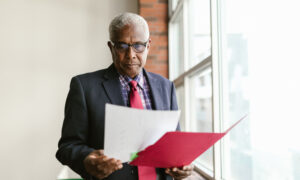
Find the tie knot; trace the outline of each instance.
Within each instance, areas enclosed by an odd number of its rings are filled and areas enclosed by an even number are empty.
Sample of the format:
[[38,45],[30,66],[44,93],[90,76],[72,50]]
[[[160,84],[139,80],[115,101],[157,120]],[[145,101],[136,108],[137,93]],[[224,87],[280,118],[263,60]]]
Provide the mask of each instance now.
[[131,81],[130,82],[130,86],[134,88],[138,87],[137,86],[137,82],[133,80]]

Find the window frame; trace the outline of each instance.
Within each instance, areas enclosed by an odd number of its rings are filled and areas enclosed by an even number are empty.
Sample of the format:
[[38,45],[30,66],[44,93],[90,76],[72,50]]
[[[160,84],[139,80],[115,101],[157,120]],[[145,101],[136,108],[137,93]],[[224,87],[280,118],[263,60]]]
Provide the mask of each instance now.
[[[188,78],[196,72],[200,72],[204,70],[209,66],[211,67],[212,75],[212,128],[213,132],[221,132],[222,128],[223,121],[222,116],[222,96],[221,92],[222,82],[220,63],[220,50],[222,49],[220,46],[221,42],[220,35],[220,31],[218,30],[221,26],[220,21],[220,4],[219,0],[210,0],[210,16],[211,51],[211,55],[203,59],[202,61],[191,67],[189,67],[189,60],[188,24],[188,6],[189,0],[178,0],[177,3],[176,8],[169,13],[169,33],[170,37],[173,37],[173,32],[174,28],[173,24],[177,16],[182,9],[183,13],[183,41],[184,47],[182,48],[184,60],[184,72],[175,77],[174,76],[174,69],[173,71],[174,64],[173,60],[172,38],[169,38],[169,75],[170,79],[175,83],[175,87],[183,87],[184,91],[184,103],[185,109],[189,109],[189,82]],[[204,168],[206,167],[195,166],[195,171],[202,175],[207,179],[218,179],[218,180],[222,179],[222,160],[221,156],[222,148],[222,140],[213,146],[213,171],[211,172]],[[190,122],[188,121],[189,117],[189,113],[185,113],[184,120],[185,118],[185,127],[189,127]],[[171,0],[168,0],[172,7],[175,7]]]

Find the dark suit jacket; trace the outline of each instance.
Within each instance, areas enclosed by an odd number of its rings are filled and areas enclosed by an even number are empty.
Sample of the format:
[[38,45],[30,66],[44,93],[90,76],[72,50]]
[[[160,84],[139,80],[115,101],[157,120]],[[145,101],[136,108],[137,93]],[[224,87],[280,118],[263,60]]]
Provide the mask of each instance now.
[[[90,176],[85,170],[83,163],[84,158],[95,149],[104,149],[104,132],[105,104],[107,103],[125,106],[121,91],[121,86],[118,73],[112,64],[109,68],[73,77],[71,81],[70,88],[66,102],[65,109],[65,118],[63,123],[61,139],[59,140],[58,149],[56,156],[61,163],[68,166],[87,180],[97,179]],[[156,110],[178,110],[174,85],[168,80],[158,75],[149,72],[143,71],[148,81],[151,91],[153,108]],[[127,164],[123,164],[123,168],[111,174],[106,180],[117,180],[124,179],[129,180],[138,179],[136,167]],[[165,175],[162,169],[156,169],[162,179],[168,179],[171,177]]]

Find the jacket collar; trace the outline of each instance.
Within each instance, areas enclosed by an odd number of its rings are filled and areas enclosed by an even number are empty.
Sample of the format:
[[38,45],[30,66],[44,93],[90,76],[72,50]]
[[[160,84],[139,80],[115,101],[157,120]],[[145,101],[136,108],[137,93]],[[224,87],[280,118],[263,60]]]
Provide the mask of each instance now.
[[[107,69],[104,75],[105,79],[107,80],[103,82],[103,84],[104,88],[112,104],[121,105],[121,106],[125,106],[125,104],[122,96],[121,85],[119,79],[119,75],[116,69],[112,63]],[[158,79],[153,76],[154,75],[150,73],[143,69],[144,74],[149,84],[149,86],[151,90],[152,99],[153,109],[157,110],[161,110],[163,109],[163,105],[161,100],[163,95],[163,92],[162,85],[158,80]]]

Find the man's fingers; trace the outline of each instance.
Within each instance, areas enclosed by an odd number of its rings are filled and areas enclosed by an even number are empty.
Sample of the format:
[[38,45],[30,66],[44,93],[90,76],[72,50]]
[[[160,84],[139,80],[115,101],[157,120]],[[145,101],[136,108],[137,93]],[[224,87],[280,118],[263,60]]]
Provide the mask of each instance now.
[[120,165],[122,165],[122,161],[121,160],[117,160],[117,164]]
[[171,169],[167,168],[165,169],[165,173],[169,174],[170,170]]
[[111,173],[115,171],[114,168],[110,167],[104,167],[100,165],[97,166],[98,173],[106,176],[110,175]]
[[108,169],[114,171],[118,170],[122,168],[123,168],[123,166],[120,160],[117,160],[113,158],[107,158],[107,156],[104,160],[97,164],[99,165],[97,167],[99,170],[104,169]]
[[100,149],[96,151],[98,155],[104,155],[104,150],[102,149]]
[[107,156],[103,155],[102,157],[102,161],[108,161],[109,159]]
[[89,160],[91,165],[94,166],[94,172],[97,176],[95,177],[106,177],[115,171],[120,169],[123,168],[122,162],[121,161],[114,158],[110,158],[103,154],[103,150],[96,150],[95,152],[90,154]]
[[91,165],[95,166],[96,165],[96,161],[98,160],[92,158],[91,160],[90,158],[90,161]]
[[123,168],[123,164],[122,164],[121,160],[118,160],[116,161],[117,169],[118,170]]
[[105,168],[101,165],[97,165],[97,170],[104,174],[106,174],[106,168]]
[[123,168],[123,165],[121,164],[117,166],[118,168],[118,170]]
[[99,164],[99,156],[92,154],[90,156],[89,154],[88,161],[89,161],[91,165],[95,166],[95,165]]
[[169,175],[170,175],[176,179],[182,179],[187,177],[192,174],[190,173],[186,173],[188,172],[184,173],[170,172]]
[[184,166],[182,169],[186,171],[192,171],[194,169],[194,165],[192,164],[190,165]]
[[100,179],[102,179],[108,176],[115,171],[120,169],[123,168],[122,162],[121,161],[114,158],[110,158],[105,155],[104,154],[103,150],[96,150],[92,152],[85,158],[84,163],[84,165],[88,173]]
[[180,168],[175,167],[170,169],[168,168],[166,169],[166,173],[171,175],[172,177],[177,178],[184,178],[191,175],[193,168],[193,166],[191,165],[187,165],[189,166],[185,166],[180,169]]
[[107,163],[118,166],[121,165],[122,165],[122,164],[121,160],[118,160],[114,158],[111,158],[107,160]]
[[191,174],[191,170],[185,170],[175,169],[177,170],[173,172],[180,175],[189,175],[190,172]]
[[109,161],[109,163],[113,164],[117,164],[117,160],[113,158],[111,158],[107,161]]

